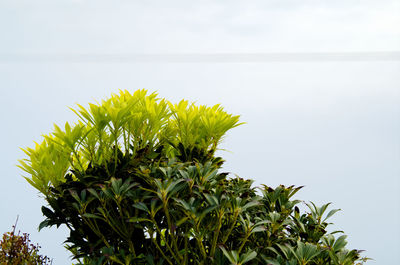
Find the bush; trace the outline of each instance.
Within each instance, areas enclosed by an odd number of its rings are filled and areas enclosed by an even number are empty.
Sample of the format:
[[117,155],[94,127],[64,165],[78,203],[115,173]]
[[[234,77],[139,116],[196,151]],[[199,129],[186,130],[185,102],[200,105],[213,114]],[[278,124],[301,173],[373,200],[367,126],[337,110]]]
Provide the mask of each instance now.
[[38,254],[40,246],[38,244],[34,245],[29,238],[29,234],[24,233],[20,236],[20,230],[17,234],[15,233],[16,225],[15,223],[11,232],[7,232],[3,234],[2,240],[0,242],[0,264],[5,265],[42,265],[51,264],[51,260],[47,256],[43,256]]
[[144,89],[133,94],[123,91],[98,105],[91,104],[88,110],[81,106],[75,112],[82,121],[72,127],[67,123],[64,131],[58,127],[33,149],[26,148],[27,159],[21,161],[21,168],[31,175],[25,179],[46,196],[48,207],[43,206],[42,211],[46,218],[40,225],[40,229],[44,227],[66,225],[70,231],[67,247],[80,264],[297,264],[360,264],[367,259],[360,258],[360,250],[346,250],[346,235],[335,238],[335,233],[327,233],[327,219],[339,210],[327,211],[329,204],[318,207],[312,203],[308,204],[309,212],[301,213],[297,205],[301,202],[292,198],[301,187],[283,186],[272,188],[265,185],[257,189],[252,186],[252,181],[237,177],[229,178],[227,173],[220,172],[223,160],[215,155],[218,144],[228,130],[239,125],[239,117],[228,114],[218,105],[213,107],[196,106],[185,101],[175,105],[157,98],[155,94],[148,95]]

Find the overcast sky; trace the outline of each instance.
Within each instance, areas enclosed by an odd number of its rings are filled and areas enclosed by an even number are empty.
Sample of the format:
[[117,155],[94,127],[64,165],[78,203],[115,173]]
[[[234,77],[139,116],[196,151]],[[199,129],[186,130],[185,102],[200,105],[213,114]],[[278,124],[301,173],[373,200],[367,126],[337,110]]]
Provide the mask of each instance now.
[[[209,105],[220,103],[230,112],[241,115],[245,124],[229,132],[222,147],[231,151],[220,153],[226,159],[225,170],[267,185],[291,184],[307,186],[297,195],[299,199],[319,203],[333,202],[333,207],[342,209],[332,220],[335,224],[333,229],[344,230],[348,236],[350,248],[366,249],[366,255],[376,259],[371,264],[396,265],[400,246],[400,93],[400,26],[400,1],[313,1],[309,0],[217,1],[37,1],[1,0],[0,5],[0,106],[2,150],[0,157],[2,191],[0,195],[0,233],[8,231],[19,214],[18,228],[31,234],[31,239],[43,246],[42,253],[54,258],[54,265],[70,264],[69,253],[61,246],[67,235],[67,229],[47,229],[37,232],[38,225],[43,219],[39,208],[45,203],[21,176],[22,172],[15,166],[24,155],[18,148],[30,146],[51,130],[54,124],[77,120],[69,108],[77,103],[84,104],[107,97],[119,89],[149,89],[172,101],[186,99]],[[274,60],[241,60],[238,54],[268,55],[277,56]],[[227,56],[228,60],[222,63],[218,59],[201,62],[203,56]],[[358,56],[333,59],[330,55],[337,53],[354,54]],[[320,61],[307,60],[309,53],[321,53]],[[156,60],[160,56],[170,56],[168,60]],[[377,54],[372,60],[368,55]]]

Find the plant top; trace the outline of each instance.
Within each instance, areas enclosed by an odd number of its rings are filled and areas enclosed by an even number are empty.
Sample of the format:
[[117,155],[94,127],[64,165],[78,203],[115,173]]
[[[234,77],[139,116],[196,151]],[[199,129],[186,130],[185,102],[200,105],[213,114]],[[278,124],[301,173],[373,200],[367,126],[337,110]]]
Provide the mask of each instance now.
[[[30,175],[24,178],[34,187],[47,196],[50,188],[65,182],[65,175],[69,170],[84,172],[90,164],[94,166],[109,164],[109,160],[117,160],[118,150],[135,156],[137,152],[144,148],[153,149],[162,148],[164,157],[172,158],[179,154],[179,145],[186,150],[200,150],[212,156],[216,150],[225,133],[230,129],[240,125],[239,117],[226,113],[220,105],[209,107],[203,105],[197,106],[185,100],[175,104],[163,99],[158,98],[156,93],[148,94],[147,90],[136,90],[133,94],[125,90],[97,104],[91,104],[86,108],[78,104],[76,109],[71,109],[79,118],[79,122],[73,125],[66,123],[63,129],[54,124],[54,132],[44,136],[44,140],[40,143],[36,143],[34,148],[23,149],[28,158],[20,161],[19,167]],[[108,172],[112,175],[112,169]]]

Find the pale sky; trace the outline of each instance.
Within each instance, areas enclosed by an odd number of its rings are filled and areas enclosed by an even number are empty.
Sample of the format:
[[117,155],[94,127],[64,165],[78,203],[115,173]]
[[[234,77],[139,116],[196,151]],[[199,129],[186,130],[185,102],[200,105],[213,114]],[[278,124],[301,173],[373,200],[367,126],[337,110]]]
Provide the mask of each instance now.
[[[229,132],[222,147],[231,151],[220,153],[226,159],[225,170],[267,185],[306,185],[296,198],[319,203],[333,202],[333,208],[342,208],[332,219],[334,230],[344,230],[348,236],[349,248],[366,249],[365,255],[376,259],[366,264],[396,265],[400,242],[400,74],[400,1],[313,1],[309,0],[217,1],[38,1],[1,0],[0,5],[0,106],[2,151],[0,157],[2,191],[0,195],[0,233],[9,231],[18,214],[20,231],[31,233],[31,240],[40,244],[42,253],[54,258],[54,265],[72,264],[61,243],[68,237],[66,228],[36,230],[43,217],[39,209],[45,202],[21,176],[22,172],[16,166],[17,160],[24,157],[20,147],[31,146],[52,129],[53,125],[77,120],[69,108],[77,103],[84,104],[107,97],[119,89],[149,89],[172,101],[186,99],[209,105],[220,103],[230,112],[241,115],[245,124]],[[293,59],[252,62],[235,59],[231,62],[199,62],[186,56],[195,53],[198,59],[204,54],[234,56],[248,53],[257,55],[282,53]],[[353,52],[378,53],[377,59],[371,60],[361,54],[357,60],[330,60],[328,56],[317,62],[295,59],[289,54],[316,53],[349,53]],[[133,54],[157,56],[183,56],[185,63],[174,62],[120,60]],[[389,52],[393,59],[380,60],[380,52]]]

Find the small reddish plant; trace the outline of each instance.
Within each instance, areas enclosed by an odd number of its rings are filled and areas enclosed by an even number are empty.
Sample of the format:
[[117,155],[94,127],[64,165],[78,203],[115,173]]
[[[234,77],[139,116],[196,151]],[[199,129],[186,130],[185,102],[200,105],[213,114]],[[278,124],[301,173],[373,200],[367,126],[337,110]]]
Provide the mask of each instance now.
[[4,233],[1,241],[0,242],[0,265],[43,265],[52,264],[51,259],[45,256],[38,254],[40,247],[38,244],[32,244],[28,233],[22,233],[22,236],[19,230],[17,234],[15,231],[16,229],[17,221],[16,224],[12,226],[12,231]]

